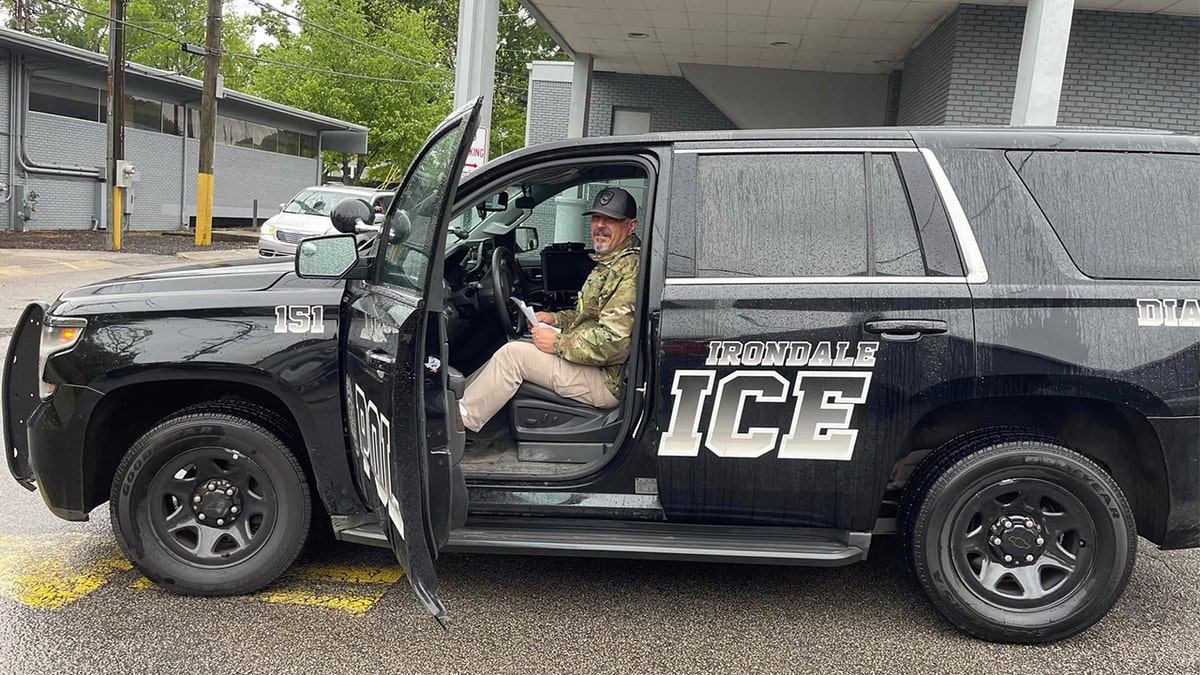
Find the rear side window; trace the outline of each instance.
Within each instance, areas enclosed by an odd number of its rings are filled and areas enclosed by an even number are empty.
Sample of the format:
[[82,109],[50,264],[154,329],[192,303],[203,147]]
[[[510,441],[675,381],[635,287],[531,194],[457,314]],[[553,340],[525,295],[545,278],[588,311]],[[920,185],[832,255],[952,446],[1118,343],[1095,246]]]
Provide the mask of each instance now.
[[699,157],[696,175],[696,274],[703,277],[846,277],[876,275],[923,276],[926,271],[910,206],[892,154],[819,153],[757,155],[716,155]]
[[1157,153],[1014,151],[1006,154],[1079,269],[1090,277],[1121,279],[1200,280],[1200,156]]

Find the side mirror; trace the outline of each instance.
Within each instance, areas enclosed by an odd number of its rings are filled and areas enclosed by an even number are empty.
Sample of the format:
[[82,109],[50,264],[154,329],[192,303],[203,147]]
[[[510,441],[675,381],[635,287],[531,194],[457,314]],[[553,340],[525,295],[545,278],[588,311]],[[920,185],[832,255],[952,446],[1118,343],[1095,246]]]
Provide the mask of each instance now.
[[528,226],[516,227],[514,234],[516,248],[521,252],[536,250],[540,250],[538,231],[536,228]]
[[282,211],[286,208],[287,204],[287,202],[283,203],[280,203],[279,206],[280,211]]
[[365,200],[354,198],[348,198],[342,200],[335,206],[330,215],[333,226],[340,233],[356,233],[358,223],[371,224],[374,220],[374,214],[371,206]]
[[502,212],[508,209],[508,194],[505,192],[500,192],[490,197],[476,206],[478,214],[481,219],[485,218],[488,213]]
[[300,278],[324,278],[335,279],[342,278],[358,261],[356,237],[352,234],[337,234],[305,239],[299,245],[295,261],[295,271]]

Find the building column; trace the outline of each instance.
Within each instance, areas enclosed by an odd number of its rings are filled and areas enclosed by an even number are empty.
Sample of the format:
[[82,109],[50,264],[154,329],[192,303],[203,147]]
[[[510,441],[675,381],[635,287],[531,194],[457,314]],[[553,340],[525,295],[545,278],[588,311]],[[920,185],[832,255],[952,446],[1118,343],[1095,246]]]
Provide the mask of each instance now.
[[480,127],[490,131],[493,98],[498,26],[498,0],[460,0],[454,92],[454,109],[466,105],[480,95],[484,97],[479,123]]
[[1016,126],[1056,126],[1073,11],[1074,0],[1029,0],[1025,21],[1021,51],[1010,123]]
[[568,123],[567,138],[580,138],[588,135],[588,123],[594,60],[592,55],[578,54],[575,59],[573,66],[571,96]]

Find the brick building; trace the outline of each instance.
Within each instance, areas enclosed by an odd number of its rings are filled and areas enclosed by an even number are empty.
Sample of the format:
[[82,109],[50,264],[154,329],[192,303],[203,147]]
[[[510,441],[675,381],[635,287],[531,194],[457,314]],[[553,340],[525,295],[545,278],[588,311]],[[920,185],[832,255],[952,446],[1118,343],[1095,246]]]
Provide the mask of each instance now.
[[[0,28],[0,66],[8,75],[0,78],[0,116],[7,120],[7,133],[0,138],[0,228],[95,228],[105,224],[106,102],[106,56]],[[219,101],[214,164],[214,222],[250,222],[254,200],[258,200],[261,219],[273,214],[299,190],[320,180],[319,151],[366,149],[366,128],[227,90]],[[150,230],[178,229],[190,225],[195,217],[199,143],[197,135],[202,85],[198,80],[130,63],[126,70],[125,131],[126,158],[136,166],[139,178],[127,195],[125,223],[129,229]]]
[[705,129],[903,125],[1034,124],[1139,127],[1200,133],[1200,0],[1001,0],[983,5],[949,0],[526,0],[525,5],[574,59],[574,63],[537,62],[531,66],[527,143],[534,144],[572,136]]

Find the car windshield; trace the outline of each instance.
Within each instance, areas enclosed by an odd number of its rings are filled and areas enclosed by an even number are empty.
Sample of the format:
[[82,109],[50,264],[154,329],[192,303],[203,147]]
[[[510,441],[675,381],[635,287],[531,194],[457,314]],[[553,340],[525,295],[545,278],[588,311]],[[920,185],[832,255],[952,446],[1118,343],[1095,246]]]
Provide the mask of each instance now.
[[351,195],[321,190],[304,190],[293,198],[282,211],[286,213],[299,213],[322,216],[328,216],[338,203]]

